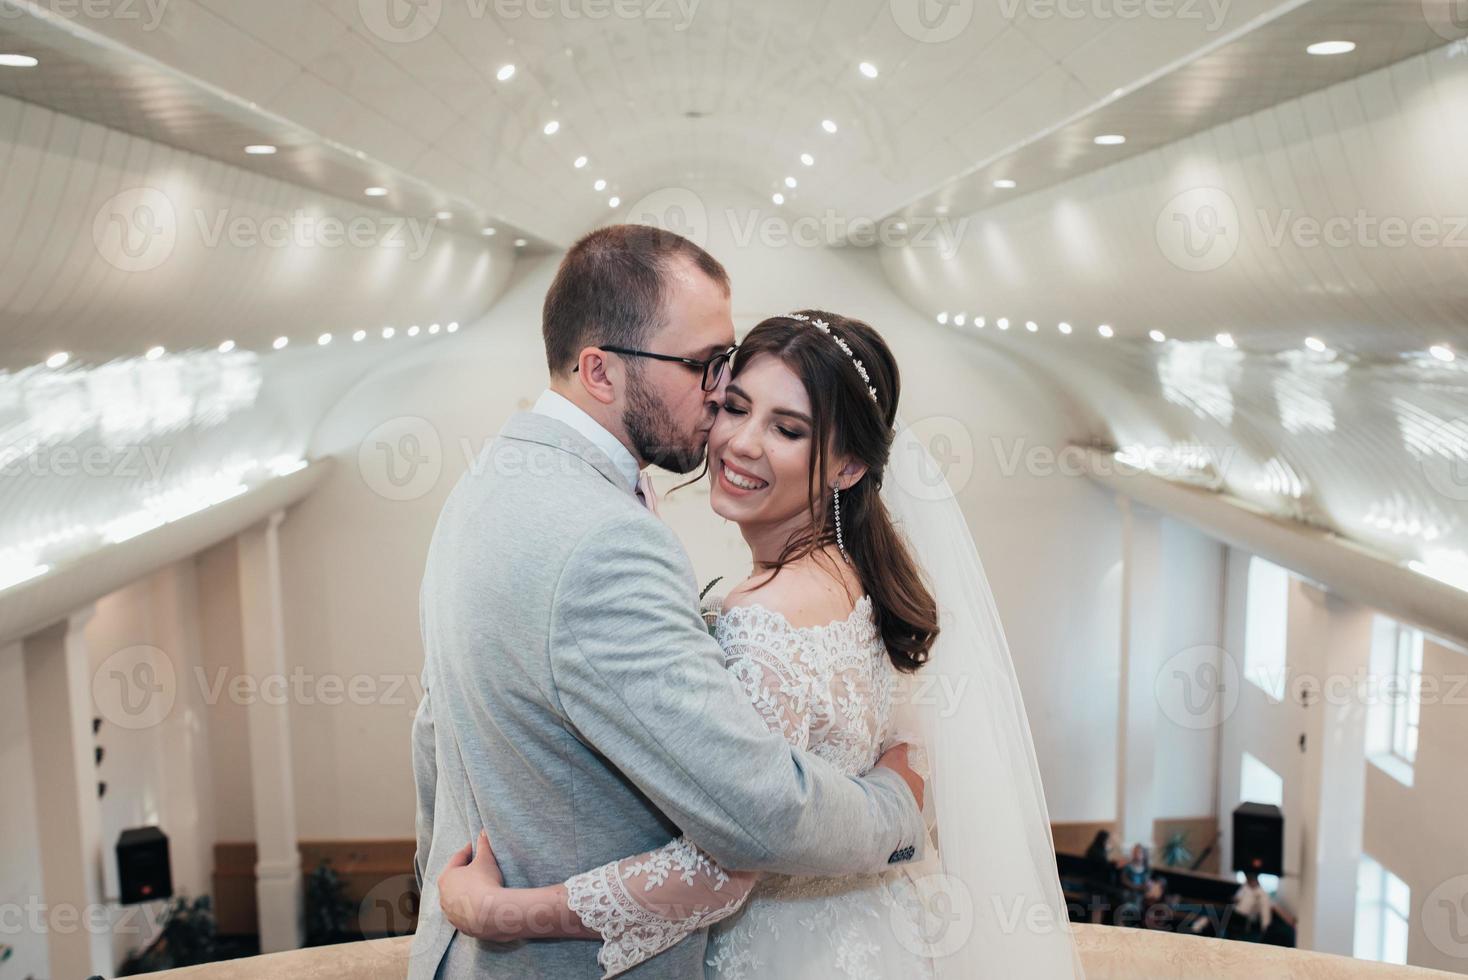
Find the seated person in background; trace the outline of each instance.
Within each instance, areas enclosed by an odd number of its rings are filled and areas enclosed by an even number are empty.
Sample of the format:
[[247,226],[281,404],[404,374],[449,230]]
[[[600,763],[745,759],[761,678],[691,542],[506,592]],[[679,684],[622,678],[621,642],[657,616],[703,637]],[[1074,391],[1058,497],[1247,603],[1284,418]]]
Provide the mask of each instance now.
[[1258,876],[1252,872],[1247,872],[1245,882],[1234,896],[1233,907],[1241,939],[1254,942],[1262,941],[1264,933],[1269,929],[1273,914],[1272,903],[1268,894],[1259,883]]
[[1109,830],[1097,830],[1095,837],[1084,853],[1084,857],[1089,861],[1104,863],[1110,863],[1110,851]]

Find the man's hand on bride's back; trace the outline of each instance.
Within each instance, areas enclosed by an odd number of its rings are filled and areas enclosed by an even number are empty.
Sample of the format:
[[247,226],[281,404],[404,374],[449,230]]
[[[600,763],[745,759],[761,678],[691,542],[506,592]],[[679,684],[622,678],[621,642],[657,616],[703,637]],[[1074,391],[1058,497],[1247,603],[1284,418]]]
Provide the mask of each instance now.
[[907,783],[920,811],[924,804],[924,781],[909,764],[909,746],[906,742],[897,744],[886,750],[878,760],[877,765],[893,770]]

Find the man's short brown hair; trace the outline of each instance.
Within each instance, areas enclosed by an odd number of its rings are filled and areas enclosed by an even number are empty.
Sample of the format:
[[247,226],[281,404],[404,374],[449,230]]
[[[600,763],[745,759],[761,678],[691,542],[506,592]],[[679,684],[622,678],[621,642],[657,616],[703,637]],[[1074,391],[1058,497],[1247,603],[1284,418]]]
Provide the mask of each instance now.
[[648,336],[662,325],[670,272],[679,259],[686,259],[729,293],[729,278],[723,266],[700,246],[676,234],[640,224],[619,224],[598,229],[581,238],[564,257],[544,302],[542,327],[549,371],[554,377],[570,373],[584,347],[602,344],[641,349]]

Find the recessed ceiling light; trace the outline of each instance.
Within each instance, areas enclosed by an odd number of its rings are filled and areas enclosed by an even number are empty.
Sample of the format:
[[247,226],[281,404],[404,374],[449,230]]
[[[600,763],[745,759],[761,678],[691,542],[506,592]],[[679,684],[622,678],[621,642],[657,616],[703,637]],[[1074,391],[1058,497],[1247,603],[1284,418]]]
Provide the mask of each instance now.
[[937,314],[936,319],[939,324],[947,324],[949,320],[949,314],[945,311]]
[[446,211],[439,211],[435,214],[437,219],[443,221],[451,220],[453,216],[452,212]]
[[966,321],[966,313],[960,312],[954,315],[953,321],[956,326],[963,326]]
[[1235,349],[1237,345],[1236,342],[1230,333],[1224,332],[1216,335],[1216,341],[1219,345],[1228,349]]
[[1149,336],[1154,342],[1163,343],[1166,339],[1166,335],[1161,330],[1155,329],[1149,330]]
[[482,229],[481,234],[487,237],[494,236],[496,233],[496,228],[492,227],[486,227]]
[[411,325],[407,331],[407,336],[412,337],[416,337],[420,332],[420,327],[417,325]]
[[69,353],[65,352],[55,352],[46,359],[45,363],[47,367],[54,369],[62,367],[69,361],[70,357]]
[[447,332],[451,334],[457,332],[459,328],[458,322],[450,322],[446,328]]
[[244,147],[244,153],[251,155],[274,155],[277,151],[277,146],[266,144],[253,144]]
[[506,81],[513,77],[516,72],[516,66],[513,64],[505,64],[498,69],[496,76],[499,81]]
[[1000,189],[1014,189],[1018,184],[1012,179],[1002,178],[994,181],[993,186]]
[[1008,331],[1010,324],[1008,318],[999,318],[997,322],[998,328],[1003,331]]
[[1114,330],[1109,324],[1103,324],[1098,326],[1097,330],[1099,335],[1104,338],[1112,338],[1114,335]]
[[797,187],[798,181],[792,176],[788,176],[784,179],[784,183],[787,188],[793,189]]
[[38,65],[38,60],[32,56],[17,54],[5,53],[7,54],[0,54],[0,67],[30,68]]
[[391,339],[395,336],[396,332],[394,328],[390,326],[383,328],[381,332],[382,339]]
[[813,155],[809,153],[802,153],[799,158],[802,164],[808,167],[813,166],[815,161]]
[[526,239],[522,238],[518,238],[514,240],[515,247],[520,248],[525,247],[528,243]]
[[1095,137],[1093,141],[1096,145],[1108,146],[1124,144],[1126,141],[1126,136],[1119,134],[1103,134]]
[[555,120],[551,120],[544,125],[543,129],[543,133],[548,136],[553,135],[558,132],[560,125],[559,121]]
[[986,320],[984,316],[976,316],[974,319],[974,326],[981,329],[986,326]]
[[581,155],[574,160],[573,165],[576,169],[584,168],[588,162],[587,156]]
[[289,342],[288,338],[284,336],[280,336],[275,339],[272,345],[275,350],[280,350],[287,346]]
[[330,344],[333,340],[333,336],[330,332],[319,335],[317,340],[318,346],[325,346]]
[[1349,53],[1356,49],[1356,43],[1348,41],[1323,41],[1310,44],[1306,49],[1308,54],[1320,56],[1325,56]]
[[353,333],[352,338],[353,342],[360,342],[366,338],[366,330],[359,329]]
[[1317,353],[1322,353],[1327,350],[1327,346],[1321,339],[1314,337],[1308,337],[1303,343],[1308,349]]
[[156,360],[162,357],[165,352],[165,348],[162,346],[155,346],[147,350],[145,356],[147,360]]
[[597,179],[593,186],[595,191],[599,192],[605,190],[607,183],[604,179]]
[[772,195],[772,200],[775,205],[783,205],[785,202],[785,196],[781,193],[777,192]]
[[1038,325],[1033,321],[1026,321],[1026,328],[1028,332],[1034,333],[1038,331]]
[[236,348],[236,343],[232,340],[226,340],[218,345],[217,352],[224,353],[228,353],[233,352]]
[[1451,348],[1446,345],[1433,345],[1429,350],[1430,354],[1439,361],[1447,362],[1451,362],[1455,360],[1455,353]]
[[869,79],[874,79],[878,77],[879,72],[876,66],[868,62],[861,62],[858,67],[861,74]]
[[609,199],[608,204],[610,208],[616,208],[620,206],[620,197],[614,196]]
[[387,195],[388,191],[386,188],[378,186],[374,186],[364,189],[364,195],[371,197],[382,197]]
[[435,335],[440,332],[441,327],[439,323],[435,323],[430,325],[427,332],[431,335]]
[[1068,323],[1063,321],[1057,324],[1057,330],[1064,335],[1071,335],[1073,327]]
[[832,120],[826,119],[822,121],[821,125],[824,131],[829,134],[835,134],[838,130],[838,125]]

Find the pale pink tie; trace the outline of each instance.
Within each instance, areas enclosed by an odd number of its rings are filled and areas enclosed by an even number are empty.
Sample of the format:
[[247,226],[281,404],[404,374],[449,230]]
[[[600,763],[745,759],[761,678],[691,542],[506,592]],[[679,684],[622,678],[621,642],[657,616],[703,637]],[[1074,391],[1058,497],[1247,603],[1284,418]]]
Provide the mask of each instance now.
[[636,495],[646,508],[655,516],[660,517],[658,496],[646,471],[641,471],[639,475],[636,490]]

